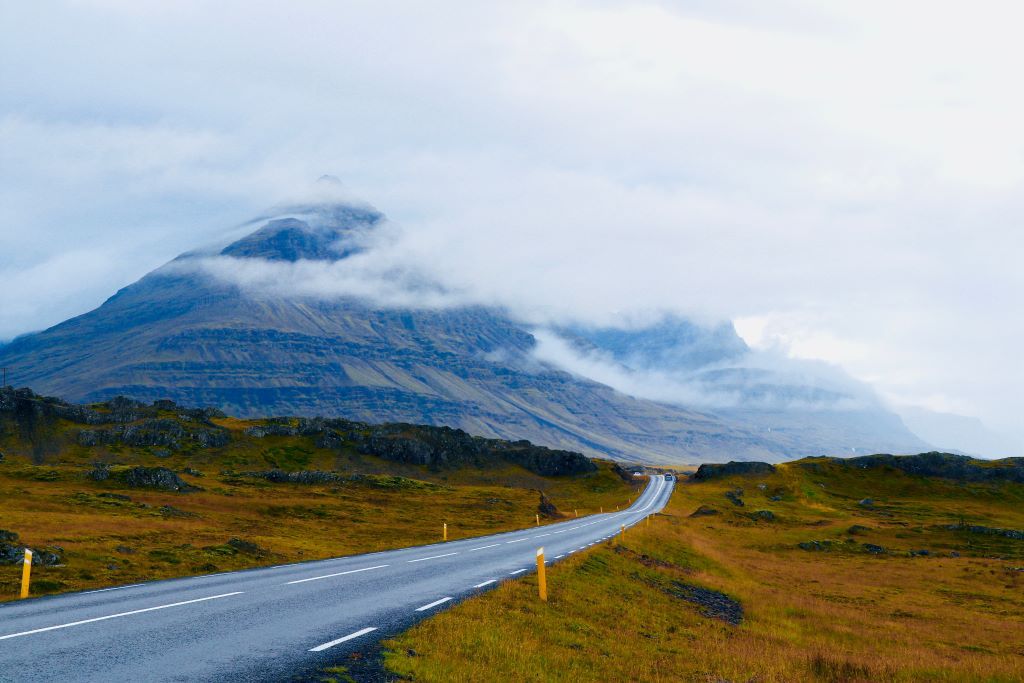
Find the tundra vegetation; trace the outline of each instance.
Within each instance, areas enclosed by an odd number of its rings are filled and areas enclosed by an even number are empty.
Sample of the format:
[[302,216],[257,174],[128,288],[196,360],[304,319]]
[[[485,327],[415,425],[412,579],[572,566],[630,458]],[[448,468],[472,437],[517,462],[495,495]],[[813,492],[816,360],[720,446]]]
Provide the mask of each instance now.
[[894,460],[888,455],[849,462],[815,457],[772,467],[707,468],[698,480],[680,483],[669,506],[650,523],[552,566],[547,573],[549,602],[538,601],[535,578],[505,582],[495,590],[466,601],[385,643],[384,663],[395,676],[415,681],[843,681],[1024,681],[1024,484],[1020,476],[1024,461],[978,462],[939,453]]
[[482,439],[448,428],[411,425],[373,425],[343,420],[284,418],[241,421],[210,410],[187,409],[167,401],[146,405],[123,399],[80,407],[20,390],[0,389],[0,601],[17,597],[24,546],[35,550],[32,595],[98,588],[141,581],[239,569],[437,542],[447,522],[450,540],[530,526],[538,513],[544,522],[626,503],[639,487],[629,473],[609,461],[593,461],[577,453],[542,448],[528,443]]

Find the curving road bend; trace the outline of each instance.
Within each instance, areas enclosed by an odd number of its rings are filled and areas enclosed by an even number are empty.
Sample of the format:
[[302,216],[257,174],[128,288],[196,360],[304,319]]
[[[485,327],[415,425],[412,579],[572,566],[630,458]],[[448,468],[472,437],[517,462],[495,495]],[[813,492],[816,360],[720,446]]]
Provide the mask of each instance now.
[[551,564],[615,535],[622,525],[629,527],[665,507],[675,482],[655,476],[629,509],[518,531],[405,549],[242,571],[170,580],[0,604],[0,680],[23,681],[173,681],[218,680],[275,681],[291,678],[295,673],[340,661],[346,653],[398,633],[433,613],[504,581],[535,571],[535,552],[542,545]]

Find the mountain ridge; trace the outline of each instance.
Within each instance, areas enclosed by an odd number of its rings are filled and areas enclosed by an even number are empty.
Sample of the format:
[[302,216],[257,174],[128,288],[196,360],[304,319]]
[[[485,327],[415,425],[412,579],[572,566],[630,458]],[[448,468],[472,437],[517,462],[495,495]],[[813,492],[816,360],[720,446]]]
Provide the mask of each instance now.
[[[540,361],[533,355],[537,342],[529,329],[496,308],[468,305],[440,309],[376,306],[362,298],[294,296],[252,290],[201,270],[206,258],[248,263],[324,261],[344,267],[346,260],[366,249],[365,236],[385,220],[373,207],[322,204],[289,208],[259,221],[259,228],[217,251],[188,252],[114,294],[101,307],[36,334],[21,336],[0,350],[0,363],[16,369],[20,384],[76,402],[103,401],[122,394],[144,402],[167,398],[187,405],[211,405],[242,417],[273,414],[339,417],[369,422],[405,422],[453,426],[479,436],[528,440],[541,445],[622,459],[669,463],[694,463],[716,458],[779,460],[796,455],[834,451],[826,442],[800,445],[706,411],[637,398]],[[866,449],[892,450],[893,441],[860,444]],[[906,448],[917,447],[907,433]]]

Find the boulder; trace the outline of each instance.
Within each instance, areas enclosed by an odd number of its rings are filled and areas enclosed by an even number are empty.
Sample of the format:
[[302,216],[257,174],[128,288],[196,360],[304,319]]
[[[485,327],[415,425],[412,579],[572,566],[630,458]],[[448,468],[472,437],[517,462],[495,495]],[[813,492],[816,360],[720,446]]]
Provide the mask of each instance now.
[[702,505],[689,515],[689,517],[694,518],[706,516],[711,516],[720,514],[718,510],[711,507]]

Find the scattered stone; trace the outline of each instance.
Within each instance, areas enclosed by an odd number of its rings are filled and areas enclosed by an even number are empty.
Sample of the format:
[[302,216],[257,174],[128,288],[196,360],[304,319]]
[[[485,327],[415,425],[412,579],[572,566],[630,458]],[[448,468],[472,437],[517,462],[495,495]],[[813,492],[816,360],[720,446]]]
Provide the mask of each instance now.
[[922,556],[923,557],[928,556],[931,554],[929,550],[925,549],[921,549],[917,550],[910,550],[908,554],[912,557]]
[[744,493],[742,488],[737,488],[732,490],[725,492],[724,496],[734,504],[734,505],[742,507],[744,506],[744,502],[741,497]]
[[720,620],[733,625],[739,625],[743,619],[743,608],[739,602],[720,592],[678,581],[672,581],[670,587],[665,590],[668,594],[695,604],[701,607],[700,611],[703,616]]
[[869,554],[883,554],[887,552],[885,548],[881,546],[874,544],[866,543],[862,544],[862,548]]
[[774,495],[770,497],[769,496],[769,501],[776,502],[783,500],[781,495]]
[[959,552],[955,551],[951,551],[948,555],[952,558],[958,558],[961,556]]
[[811,541],[801,542],[797,544],[799,548],[808,551],[830,551],[833,545],[833,542],[829,540],[815,540]]
[[166,517],[187,518],[195,518],[199,516],[195,513],[178,509],[168,505],[163,505],[157,510],[160,514]]
[[775,521],[776,517],[774,513],[770,510],[758,510],[750,514],[751,519],[755,521],[759,520],[768,521]]
[[133,554],[136,552],[134,548],[124,545],[119,545],[115,547],[115,552],[122,554]]
[[152,454],[156,457],[161,458],[166,458],[171,456],[171,451],[167,449],[161,448],[157,448],[152,450]]
[[870,531],[870,528],[859,524],[854,524],[848,528],[847,533],[854,535],[858,535],[866,533]]
[[265,550],[253,542],[237,538],[232,538],[228,540],[227,545],[244,554],[257,555],[261,555],[265,553]]
[[130,502],[132,499],[126,495],[108,492],[102,492],[95,495],[100,498],[104,498],[122,501],[126,501]]
[[759,483],[757,486],[758,489],[762,491],[764,491],[767,489],[767,485],[763,483]]
[[954,531],[965,531],[969,533],[987,535],[995,535],[1017,540],[1024,540],[1024,531],[1018,530],[998,528],[994,528],[977,525],[966,525],[962,523],[947,525],[943,528]]
[[698,517],[711,516],[720,514],[718,510],[708,506],[701,505],[701,506],[688,516],[692,518]]
[[871,508],[875,505],[873,499],[869,498],[865,498],[858,502],[859,506],[867,508]]
[[202,477],[205,475],[201,472],[191,467],[185,467],[182,471],[182,473],[192,476],[197,477]]

